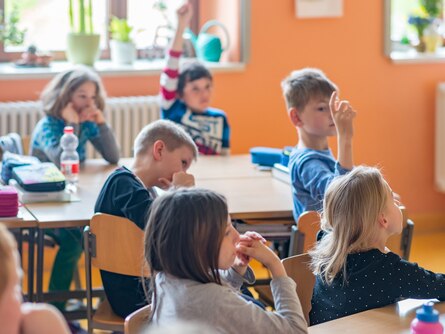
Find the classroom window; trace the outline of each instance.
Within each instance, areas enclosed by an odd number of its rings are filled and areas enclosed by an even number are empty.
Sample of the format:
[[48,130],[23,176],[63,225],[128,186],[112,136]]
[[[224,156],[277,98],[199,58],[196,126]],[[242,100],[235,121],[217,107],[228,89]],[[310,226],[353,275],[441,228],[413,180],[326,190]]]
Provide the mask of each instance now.
[[444,39],[445,31],[443,10],[444,0],[385,0],[385,52],[392,60],[416,60],[425,61],[439,59],[445,59]]
[[[0,0],[0,9],[4,13],[3,17],[8,20],[15,11],[18,15],[19,20],[17,26],[18,31],[25,31],[24,41],[19,45],[14,45],[10,42],[0,43],[0,61],[10,61],[18,58],[23,51],[31,44],[36,45],[40,51],[50,51],[56,60],[65,60],[66,38],[69,30],[68,0]],[[166,46],[176,24],[175,10],[182,0],[166,0],[162,1],[167,7],[165,11],[159,11],[155,5],[160,0],[92,0],[93,8],[93,22],[95,32],[101,34],[101,59],[109,59],[109,43],[108,22],[112,16],[127,18],[130,24],[134,26],[133,34],[140,56],[144,55],[144,50],[156,43],[161,46]],[[200,17],[195,14],[192,29],[196,29]],[[195,8],[195,13],[199,13],[198,6],[200,0],[193,0],[192,3]],[[162,27],[160,31],[160,38],[154,39],[158,27]]]

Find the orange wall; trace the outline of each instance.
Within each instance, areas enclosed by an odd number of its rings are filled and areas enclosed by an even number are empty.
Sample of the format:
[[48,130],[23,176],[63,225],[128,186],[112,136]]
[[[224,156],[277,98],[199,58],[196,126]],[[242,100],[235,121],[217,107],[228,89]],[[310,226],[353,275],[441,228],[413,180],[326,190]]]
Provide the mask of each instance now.
[[[232,129],[232,153],[246,153],[250,147],[259,145],[280,147],[296,143],[296,133],[287,118],[280,90],[280,81],[293,69],[309,66],[322,68],[341,88],[341,96],[350,100],[358,112],[354,141],[355,162],[381,166],[393,189],[400,194],[410,213],[423,214],[445,214],[445,195],[437,192],[434,187],[434,124],[435,88],[437,83],[445,80],[445,64],[416,64],[394,65],[383,55],[383,0],[373,1],[344,0],[344,17],[335,19],[297,19],[294,14],[294,0],[264,1],[252,0],[251,27],[251,59],[245,71],[238,73],[219,73],[215,75],[215,89],[213,105],[226,110]],[[109,95],[113,96],[128,95],[155,94],[158,89],[158,77],[104,78]],[[46,80],[0,81],[0,101],[20,99],[35,99]]]

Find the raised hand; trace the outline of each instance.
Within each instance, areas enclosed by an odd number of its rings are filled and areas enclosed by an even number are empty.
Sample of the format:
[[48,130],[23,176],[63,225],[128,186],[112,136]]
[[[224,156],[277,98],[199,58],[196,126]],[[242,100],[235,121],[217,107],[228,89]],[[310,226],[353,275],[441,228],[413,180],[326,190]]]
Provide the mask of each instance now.
[[178,29],[182,29],[183,30],[190,25],[191,19],[193,15],[193,9],[192,5],[188,2],[187,2],[182,5],[182,6],[178,8],[176,12],[178,20]]
[[69,102],[62,111],[61,114],[61,116],[66,123],[72,123],[77,124],[80,122],[79,117],[79,115],[75,109],[74,110],[73,103],[71,102]]
[[344,136],[352,138],[353,134],[353,120],[356,116],[356,112],[350,105],[349,101],[343,100],[338,99],[338,94],[335,90],[331,96],[329,104],[334,123],[335,123],[337,131],[339,137]]

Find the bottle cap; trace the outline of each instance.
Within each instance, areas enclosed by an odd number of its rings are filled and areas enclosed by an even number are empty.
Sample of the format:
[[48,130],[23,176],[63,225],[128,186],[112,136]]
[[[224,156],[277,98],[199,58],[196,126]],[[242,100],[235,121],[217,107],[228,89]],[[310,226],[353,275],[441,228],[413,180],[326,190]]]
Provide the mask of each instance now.
[[423,306],[416,311],[416,318],[421,321],[431,323],[440,321],[439,320],[439,312],[433,308],[434,304],[433,302],[426,302]]
[[74,133],[74,130],[72,126],[65,126],[64,129],[64,133]]

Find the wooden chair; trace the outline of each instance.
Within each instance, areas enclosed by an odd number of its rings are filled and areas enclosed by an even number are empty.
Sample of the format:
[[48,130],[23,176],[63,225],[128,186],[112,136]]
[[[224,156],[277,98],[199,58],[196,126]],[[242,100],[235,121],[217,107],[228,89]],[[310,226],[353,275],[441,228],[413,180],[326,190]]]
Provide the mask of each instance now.
[[305,253],[315,245],[316,241],[317,234],[320,229],[320,214],[316,211],[307,211],[302,213],[298,219],[297,225],[292,227],[289,249],[288,257],[300,254]]
[[310,268],[310,263],[311,259],[308,253],[298,255],[294,256],[283,259],[282,262],[284,266],[289,277],[293,279],[297,284],[297,288],[296,288],[299,299],[302,306],[303,313],[308,324],[309,324],[309,313],[311,309],[311,301],[314,287],[315,283],[315,277],[312,272]]
[[151,304],[143,307],[129,315],[125,318],[124,333],[127,334],[138,334],[142,333],[142,330],[147,326],[148,322],[151,312]]
[[136,225],[128,219],[111,215],[100,213],[96,213],[90,221],[90,226],[85,227],[84,232],[85,265],[86,273],[88,333],[92,333],[92,329],[97,329],[115,331],[124,331],[124,319],[116,315],[112,310],[107,300],[102,301],[94,313],[92,303],[92,289],[91,266],[111,272],[125,275],[149,277],[148,269],[143,258],[144,250],[144,232]]
[[[315,245],[317,234],[320,229],[320,214],[316,211],[306,211],[300,215],[297,225],[292,226],[288,255],[289,257],[300,254],[305,253]],[[258,295],[258,299],[265,304],[274,307],[274,303],[270,287],[269,285],[258,285],[254,287]]]
[[397,254],[406,260],[409,260],[411,246],[414,229],[414,222],[410,219],[407,216],[406,208],[403,206],[401,206],[403,226],[402,233],[397,235],[394,235],[389,238],[387,242],[387,247],[393,252]]

